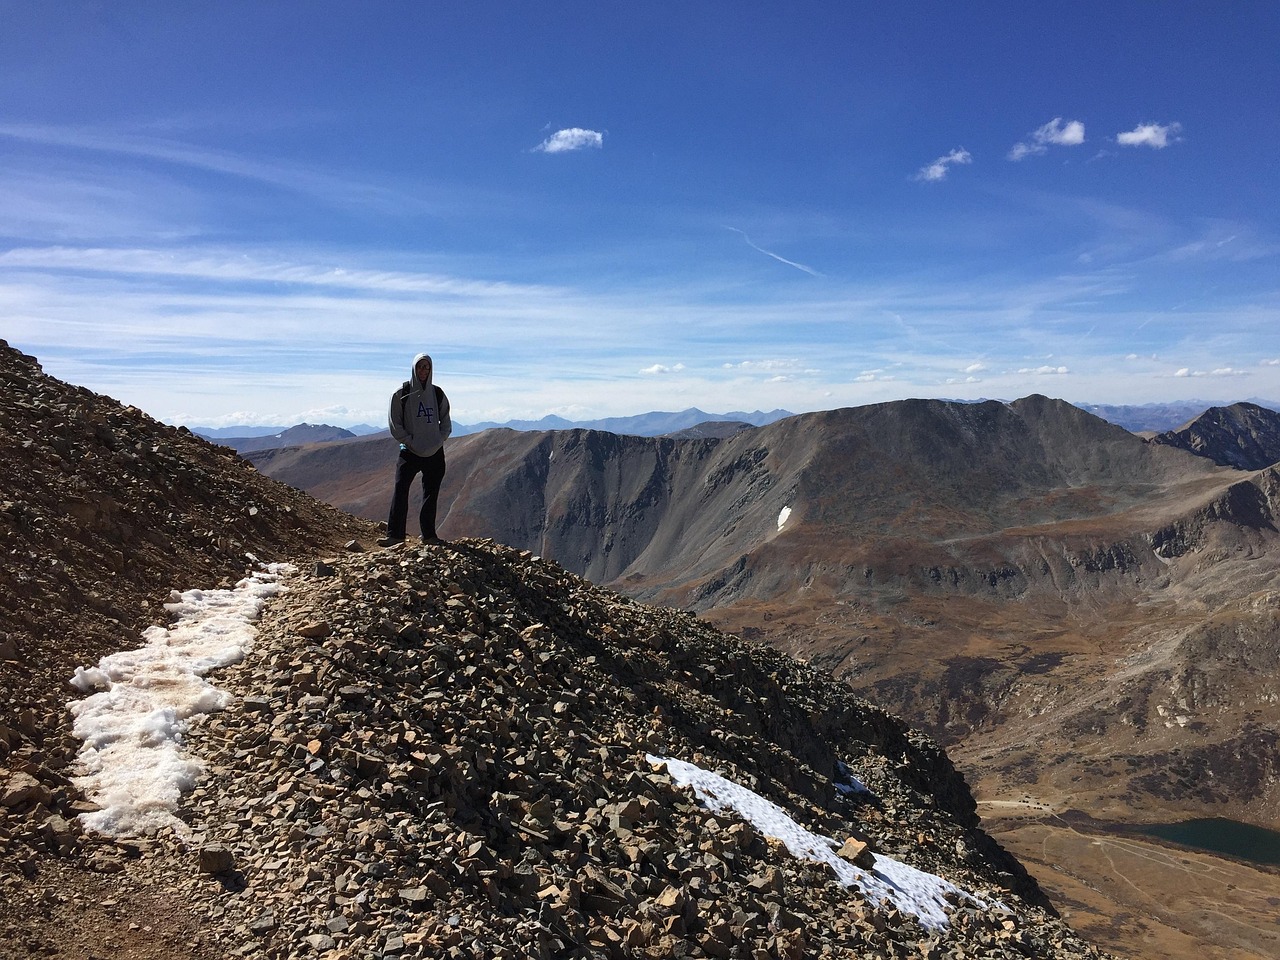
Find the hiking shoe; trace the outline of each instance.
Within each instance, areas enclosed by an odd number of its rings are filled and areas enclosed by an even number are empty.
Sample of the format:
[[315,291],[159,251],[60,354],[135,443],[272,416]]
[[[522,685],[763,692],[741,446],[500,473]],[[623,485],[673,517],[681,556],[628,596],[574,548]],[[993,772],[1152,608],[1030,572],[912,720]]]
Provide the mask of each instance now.
[[378,546],[383,547],[391,547],[404,543],[404,537],[395,537],[387,536],[376,541]]

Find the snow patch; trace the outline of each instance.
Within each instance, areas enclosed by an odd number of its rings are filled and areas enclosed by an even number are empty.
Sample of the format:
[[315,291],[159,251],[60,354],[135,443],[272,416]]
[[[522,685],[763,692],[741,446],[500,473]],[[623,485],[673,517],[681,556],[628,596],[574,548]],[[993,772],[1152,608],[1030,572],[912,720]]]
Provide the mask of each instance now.
[[210,671],[240,661],[251,648],[256,632],[253,626],[268,598],[283,590],[282,577],[297,572],[290,564],[271,564],[228,590],[172,592],[165,609],[177,618],[170,627],[151,626],[143,634],[145,646],[104,657],[96,667],[77,667],[70,683],[90,696],[69,704],[75,735],[84,742],[78,756],[83,773],[75,782],[101,810],[80,816],[85,828],[116,837],[149,835],[167,827],[184,836],[187,828],[175,815],[181,795],[193,787],[203,767],[199,760],[185,755],[181,745],[191,717],[225,708],[230,697],[203,679]]
[[686,761],[647,755],[647,760],[653,765],[665,765],[668,774],[680,785],[692,787],[699,799],[712,811],[732,810],[749,822],[759,831],[782,842],[794,857],[828,864],[844,886],[857,888],[871,904],[887,899],[897,909],[915,915],[925,928],[942,929],[949,925],[947,896],[960,897],[985,906],[985,902],[937,876],[917,869],[879,853],[875,853],[875,866],[870,870],[865,870],[839,857],[835,851],[841,846],[832,839],[813,833],[795,821],[785,810],[751,790]]
[[777,520],[777,527],[780,532],[791,515],[792,510],[790,506],[784,506],[779,513]]

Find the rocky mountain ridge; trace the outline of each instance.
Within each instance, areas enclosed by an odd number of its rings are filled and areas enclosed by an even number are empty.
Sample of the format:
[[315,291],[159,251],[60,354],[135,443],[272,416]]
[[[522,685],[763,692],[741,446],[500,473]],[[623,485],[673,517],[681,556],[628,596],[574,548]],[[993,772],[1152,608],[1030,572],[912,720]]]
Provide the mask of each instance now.
[[[1078,402],[1077,406],[1099,417],[1133,432],[1143,434],[1156,434],[1176,429],[1211,408],[1230,405],[1221,401],[1188,400],[1171,402],[1121,405]],[[1245,401],[1274,410],[1280,410],[1280,403],[1265,399],[1249,398]]]
[[0,719],[61,707],[67,681],[59,651],[70,645],[94,659],[131,641],[158,614],[177,573],[193,582],[232,582],[244,574],[246,552],[268,555],[326,549],[368,530],[367,524],[267,479],[227,449],[158,422],[137,409],[45,375],[36,360],[0,342],[0,470],[0,530],[5,548],[0,555]]
[[1280,413],[1253,403],[1239,403],[1228,406],[1210,408],[1175,430],[1159,434],[1152,438],[1153,442],[1170,445],[1208,458],[1221,465],[1249,471],[1261,470],[1280,461]]

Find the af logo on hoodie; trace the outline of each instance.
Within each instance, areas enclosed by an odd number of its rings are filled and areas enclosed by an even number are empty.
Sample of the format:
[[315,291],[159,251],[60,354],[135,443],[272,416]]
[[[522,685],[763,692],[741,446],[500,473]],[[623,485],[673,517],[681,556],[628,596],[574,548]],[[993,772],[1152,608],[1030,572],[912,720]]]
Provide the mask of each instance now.
[[[391,434],[404,447],[417,456],[428,457],[439,451],[452,431],[448,399],[441,388],[434,386],[432,378],[434,367],[429,354],[421,353],[414,358],[410,371],[410,377],[391,397],[388,421]],[[417,376],[417,364],[424,359],[431,365],[425,381]]]

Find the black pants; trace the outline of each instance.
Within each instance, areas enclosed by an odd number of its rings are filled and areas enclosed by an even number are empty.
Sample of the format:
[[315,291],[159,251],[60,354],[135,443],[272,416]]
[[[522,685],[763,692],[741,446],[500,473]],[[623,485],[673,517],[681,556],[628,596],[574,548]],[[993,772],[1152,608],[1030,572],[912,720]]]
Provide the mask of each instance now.
[[405,539],[409,496],[415,475],[422,474],[423,501],[419,517],[421,533],[424,538],[431,539],[437,537],[435,526],[439,490],[446,471],[445,458],[443,448],[429,457],[422,457],[402,448],[397,464],[395,484],[388,522],[388,536],[395,539]]

